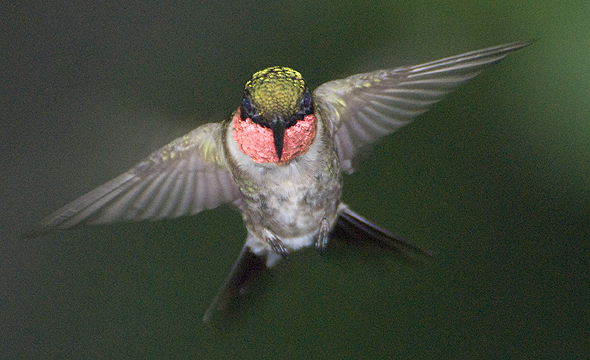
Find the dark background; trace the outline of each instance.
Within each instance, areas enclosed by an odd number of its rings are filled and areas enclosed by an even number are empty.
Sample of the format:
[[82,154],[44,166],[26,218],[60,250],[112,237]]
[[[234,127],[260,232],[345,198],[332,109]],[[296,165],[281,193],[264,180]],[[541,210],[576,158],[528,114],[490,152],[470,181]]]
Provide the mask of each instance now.
[[[485,5],[477,2],[397,1],[208,1],[76,2],[37,0],[7,4],[1,9],[0,111],[0,359],[93,358],[523,358],[582,358],[590,356],[589,236],[590,178],[590,9],[589,1],[500,1]],[[243,84],[253,72],[275,64],[297,68],[313,88],[329,80],[381,68],[415,64],[501,43],[529,39],[538,39],[455,92],[415,122],[377,144],[359,172],[345,179],[344,200],[355,210],[384,227],[432,250],[437,256],[412,266],[382,251],[335,244],[325,256],[304,250],[278,266],[255,297],[227,321],[206,325],[200,319],[241,248],[246,233],[238,213],[225,206],[193,217],[166,221],[83,228],[25,241],[18,236],[43,216],[126,170],[153,150],[201,124],[222,119],[240,103]]]

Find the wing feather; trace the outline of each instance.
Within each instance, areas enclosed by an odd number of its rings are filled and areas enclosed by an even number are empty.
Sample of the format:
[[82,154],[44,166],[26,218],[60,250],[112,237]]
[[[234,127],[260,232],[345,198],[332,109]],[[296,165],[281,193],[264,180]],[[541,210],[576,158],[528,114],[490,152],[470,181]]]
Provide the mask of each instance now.
[[331,122],[332,129],[335,133],[335,140],[345,172],[354,172],[353,161],[361,148],[409,123],[417,116],[428,110],[431,105],[439,101],[448,93],[464,82],[478,75],[481,70],[494,64],[515,50],[530,44],[526,42],[517,42],[483,49],[415,66],[384,70],[361,74],[323,84],[314,91],[316,107],[321,117]]
[[214,208],[225,202],[236,202],[241,195],[226,163],[221,144],[222,124],[214,123],[201,126],[184,136],[173,141],[155,152],[127,172],[73,201],[42,220],[25,237],[40,236],[53,230],[69,228],[81,224],[97,224],[123,221],[154,220],[195,214],[205,209]]

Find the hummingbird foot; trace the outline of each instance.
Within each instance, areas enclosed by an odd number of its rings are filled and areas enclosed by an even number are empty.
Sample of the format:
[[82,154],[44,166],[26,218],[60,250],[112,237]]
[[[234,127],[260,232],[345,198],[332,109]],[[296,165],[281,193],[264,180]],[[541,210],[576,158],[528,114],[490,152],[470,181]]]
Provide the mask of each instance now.
[[270,245],[272,250],[276,253],[280,255],[284,258],[286,258],[289,252],[289,251],[285,246],[281,240],[277,235],[273,234],[269,231],[267,235],[266,237],[265,235],[265,241]]
[[325,249],[329,240],[330,224],[327,218],[327,217],[324,216],[321,221],[320,224],[320,228],[318,236],[315,243],[315,247],[318,252],[323,252]]

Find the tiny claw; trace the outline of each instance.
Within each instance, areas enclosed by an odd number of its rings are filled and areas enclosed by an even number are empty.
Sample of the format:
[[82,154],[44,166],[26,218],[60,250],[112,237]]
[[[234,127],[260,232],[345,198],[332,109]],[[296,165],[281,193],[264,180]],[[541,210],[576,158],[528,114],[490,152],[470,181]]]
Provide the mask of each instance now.
[[325,249],[327,245],[329,237],[330,225],[328,219],[325,217],[323,217],[320,224],[320,228],[318,236],[315,243],[315,247],[318,252],[323,252]]
[[282,241],[275,235],[271,236],[273,237],[268,237],[266,240],[269,244],[274,252],[280,255],[284,258],[286,258],[288,254],[288,250],[284,245]]

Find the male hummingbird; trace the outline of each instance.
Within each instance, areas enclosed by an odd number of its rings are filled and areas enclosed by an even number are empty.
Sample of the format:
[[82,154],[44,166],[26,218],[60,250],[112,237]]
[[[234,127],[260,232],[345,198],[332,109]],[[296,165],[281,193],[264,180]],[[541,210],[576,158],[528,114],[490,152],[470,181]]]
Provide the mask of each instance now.
[[338,231],[354,237],[362,237],[404,253],[409,251],[428,252],[389,233],[356,214],[341,201],[343,173],[352,173],[357,167],[355,160],[363,147],[407,124],[450,91],[515,50],[527,46],[527,42],[517,42],[488,48],[419,65],[364,73],[325,83],[311,93],[299,72],[286,67],[271,67],[255,73],[245,86],[241,105],[223,122],[205,124],[166,145],[123,174],[66,205],[44,219],[24,236],[31,237],[82,224],[100,224],[121,221],[154,220],[196,214],[224,203],[233,203],[241,213],[247,229],[247,237],[240,255],[221,289],[203,318],[208,321],[215,310],[224,306],[242,291],[252,276],[290,252],[313,245],[320,251],[325,248],[331,235]]

